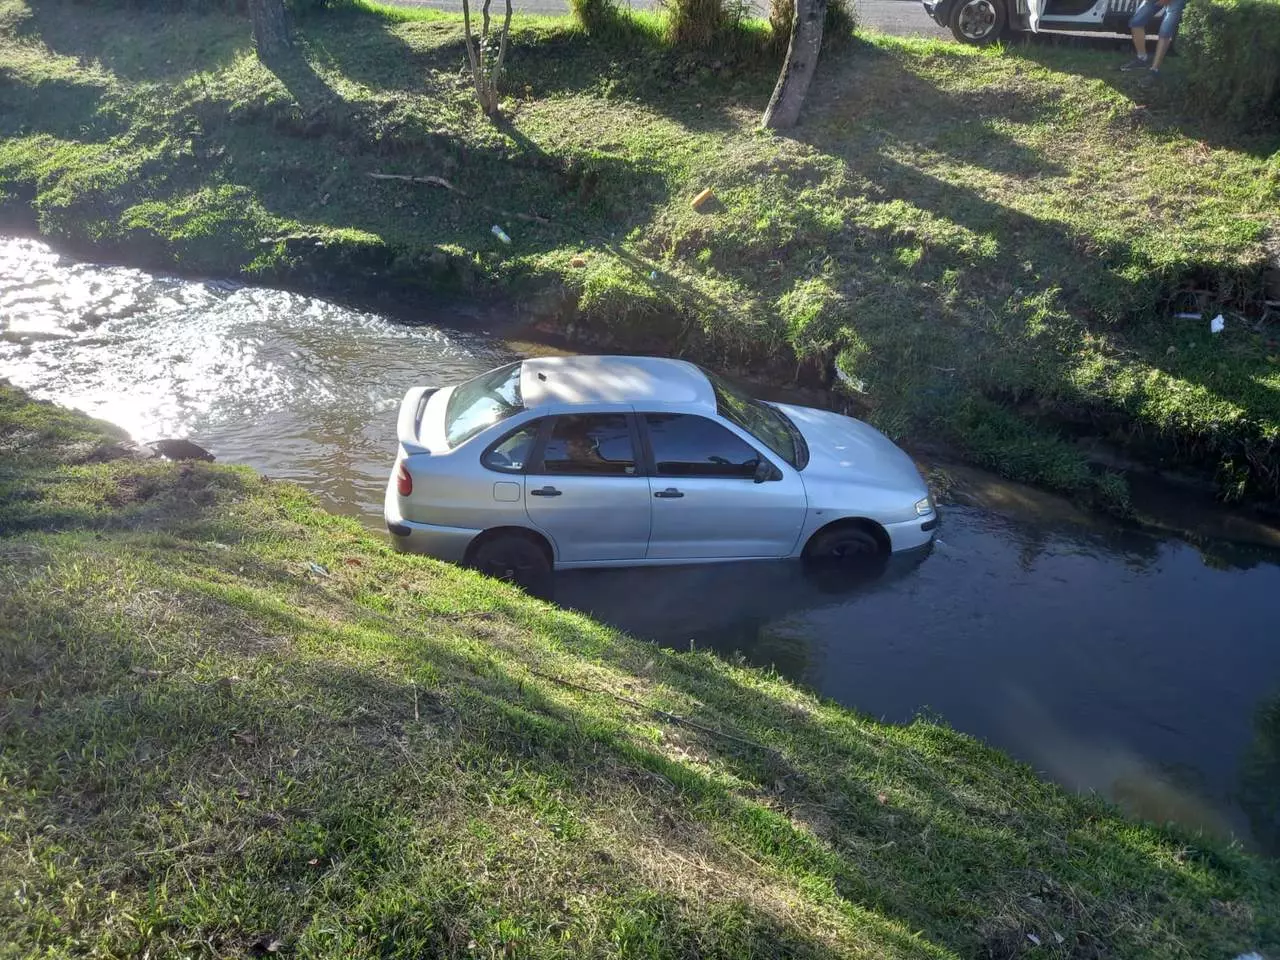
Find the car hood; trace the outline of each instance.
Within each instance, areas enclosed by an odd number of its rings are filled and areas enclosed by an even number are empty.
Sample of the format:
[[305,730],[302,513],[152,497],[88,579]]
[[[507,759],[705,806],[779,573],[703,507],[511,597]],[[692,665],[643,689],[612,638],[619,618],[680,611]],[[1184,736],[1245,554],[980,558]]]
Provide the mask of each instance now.
[[861,482],[927,495],[927,487],[916,466],[909,456],[878,430],[858,420],[831,412],[800,406],[776,404],[794,423],[804,438],[809,449],[810,458],[804,474],[814,473],[834,479]]

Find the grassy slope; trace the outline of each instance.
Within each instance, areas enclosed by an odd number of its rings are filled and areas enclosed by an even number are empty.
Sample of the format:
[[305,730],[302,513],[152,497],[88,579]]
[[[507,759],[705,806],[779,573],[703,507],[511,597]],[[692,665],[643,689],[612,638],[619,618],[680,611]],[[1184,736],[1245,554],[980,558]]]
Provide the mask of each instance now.
[[398,555],[350,521],[323,514],[302,491],[238,468],[101,459],[114,437],[106,427],[0,388],[0,956],[248,954],[279,940],[285,952],[339,957],[1094,957],[1209,958],[1280,945],[1280,884],[1273,867],[1216,844],[1129,822],[1100,802],[1071,796],[971,739],[929,722],[884,726],[811,696],[762,671],[733,666],[708,655],[665,652],[456,568]]
[[[693,61],[659,48],[654,18],[620,24],[611,43],[589,39],[562,20],[524,20],[511,48],[506,125],[495,127],[476,114],[467,86],[458,20],[434,13],[351,12],[303,22],[297,54],[269,70],[253,58],[243,21],[97,12],[55,1],[0,0],[0,209],[34,212],[51,238],[122,248],[132,259],[323,287],[370,283],[411,290],[569,287],[581,296],[574,332],[632,349],[683,350],[712,360],[837,363],[866,387],[857,404],[891,435],[930,430],[1009,475],[1121,501],[1123,483],[1094,475],[1045,422],[1113,435],[1142,454],[1215,470],[1226,494],[1280,495],[1280,350],[1274,329],[1255,333],[1233,318],[1226,334],[1212,338],[1204,321],[1171,320],[1205,288],[1255,310],[1263,265],[1280,240],[1280,159],[1274,139],[1234,140],[1181,123],[1167,99],[1114,72],[1111,53],[1043,45],[980,53],[948,44],[871,37],[828,55],[796,139],[772,139],[753,130],[773,77],[736,59]],[[470,195],[366,177],[370,171],[443,176]],[[721,201],[697,214],[687,201],[706,185]],[[516,238],[507,249],[488,232],[497,221]]]

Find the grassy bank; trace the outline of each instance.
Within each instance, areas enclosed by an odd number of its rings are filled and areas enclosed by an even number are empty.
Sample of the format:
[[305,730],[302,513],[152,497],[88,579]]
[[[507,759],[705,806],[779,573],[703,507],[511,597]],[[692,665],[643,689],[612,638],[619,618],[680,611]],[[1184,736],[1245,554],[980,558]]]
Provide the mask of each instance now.
[[301,490],[234,467],[116,459],[112,430],[0,387],[0,934],[5,957],[299,954],[341,957],[1097,957],[1206,958],[1280,947],[1280,879],[1270,865],[1213,842],[1132,822],[1098,801],[1071,796],[975,741],[935,724],[881,725],[809,695],[767,673],[703,655],[662,651],[458,569],[396,554],[353,522],[323,514]]
[[[857,387],[851,405],[894,436],[932,434],[1007,475],[1121,505],[1124,483],[1088,469],[1072,437],[1105,436],[1151,462],[1199,468],[1215,476],[1224,494],[1265,500],[1280,495],[1280,346],[1275,325],[1261,326],[1267,263],[1280,255],[1280,159],[1275,136],[1243,139],[1180,118],[1171,95],[1114,72],[1114,53],[1042,44],[981,52],[929,41],[866,37],[827,55],[796,137],[775,139],[754,130],[775,69],[730,53],[702,60],[664,48],[653,17],[614,23],[605,39],[588,37],[564,20],[519,20],[511,51],[504,122],[496,127],[477,113],[468,88],[458,20],[441,14],[356,10],[301,21],[296,53],[268,68],[254,59],[243,20],[95,10],[54,0],[0,0],[0,210],[64,244],[143,262],[316,289],[429,297],[457,291],[557,306],[549,326],[590,342],[829,375],[836,363]],[[1229,310],[1225,334],[1175,312]],[[440,177],[456,188],[369,178],[370,173]],[[696,212],[688,201],[708,185],[719,199]],[[489,232],[497,222],[515,239],[508,248]]]

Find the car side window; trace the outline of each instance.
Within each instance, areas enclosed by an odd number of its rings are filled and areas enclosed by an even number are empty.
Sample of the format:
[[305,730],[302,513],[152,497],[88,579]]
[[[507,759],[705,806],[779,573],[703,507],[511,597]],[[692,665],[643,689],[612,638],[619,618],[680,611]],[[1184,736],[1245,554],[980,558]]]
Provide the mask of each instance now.
[[581,414],[560,416],[552,419],[550,432],[543,455],[540,473],[554,475],[622,476],[635,476],[638,471],[628,417],[623,414]]
[[668,477],[707,477],[752,479],[760,459],[758,451],[723,426],[701,416],[682,414],[651,414],[644,416],[653,453],[657,475]]
[[488,469],[509,473],[523,473],[527,465],[543,421],[539,419],[527,424],[495,443],[485,451],[481,458],[481,464]]

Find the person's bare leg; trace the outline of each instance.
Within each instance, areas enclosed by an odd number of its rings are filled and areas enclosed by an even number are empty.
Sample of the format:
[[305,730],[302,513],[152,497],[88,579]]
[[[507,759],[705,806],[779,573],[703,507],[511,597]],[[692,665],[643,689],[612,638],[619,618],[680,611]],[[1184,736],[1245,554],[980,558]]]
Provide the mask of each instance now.
[[1144,28],[1140,27],[1134,27],[1131,32],[1134,46],[1137,56],[1145,58],[1147,53],[1146,40],[1146,34]]
[[1153,63],[1151,69],[1155,71],[1159,70],[1162,62],[1171,44],[1171,38],[1159,37]]

